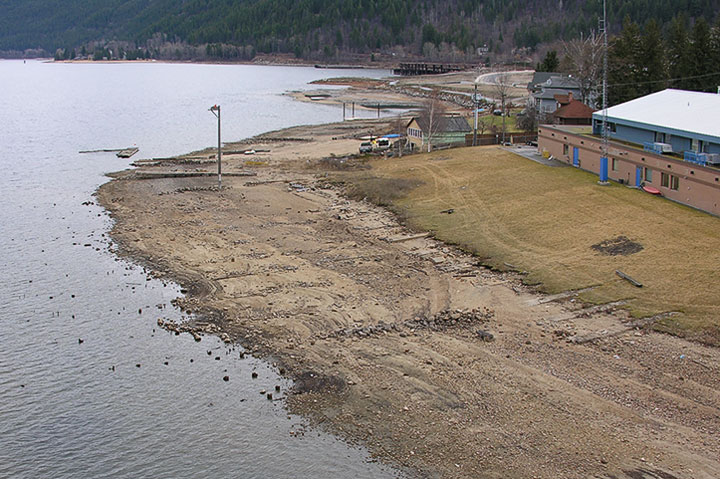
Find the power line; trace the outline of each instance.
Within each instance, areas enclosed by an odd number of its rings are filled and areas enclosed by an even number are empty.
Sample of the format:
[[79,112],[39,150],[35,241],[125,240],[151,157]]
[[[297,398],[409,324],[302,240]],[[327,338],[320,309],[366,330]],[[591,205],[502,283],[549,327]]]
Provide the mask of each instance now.
[[611,87],[622,86],[626,86],[646,84],[655,83],[668,82],[672,82],[684,80],[701,78],[720,75],[720,72],[715,72],[706,74],[668,79],[651,80],[638,82],[620,83],[607,85]]

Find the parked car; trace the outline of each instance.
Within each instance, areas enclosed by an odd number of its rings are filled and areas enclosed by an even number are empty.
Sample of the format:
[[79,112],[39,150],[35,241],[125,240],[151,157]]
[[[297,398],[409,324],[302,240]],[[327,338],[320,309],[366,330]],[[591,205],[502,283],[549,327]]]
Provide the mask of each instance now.
[[359,150],[360,154],[364,154],[373,152],[373,147],[372,143],[368,141],[369,142],[362,142],[360,145]]
[[384,151],[389,149],[390,147],[390,140],[387,138],[378,138],[375,142],[375,151]]

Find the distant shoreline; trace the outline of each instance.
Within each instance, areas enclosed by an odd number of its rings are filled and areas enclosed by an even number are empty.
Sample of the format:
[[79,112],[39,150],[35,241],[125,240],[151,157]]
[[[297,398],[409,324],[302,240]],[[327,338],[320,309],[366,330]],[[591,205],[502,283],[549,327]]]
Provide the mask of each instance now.
[[384,63],[380,64],[376,63],[364,63],[354,64],[350,63],[336,64],[332,64],[298,61],[289,61],[282,59],[271,59],[267,57],[256,57],[260,60],[240,61],[187,60],[148,59],[128,60],[93,60],[85,59],[63,60],[56,60],[52,58],[0,58],[0,60],[24,60],[43,61],[55,63],[100,64],[141,63],[189,64],[216,65],[245,65],[305,67],[323,69],[349,69],[393,70],[393,64]]

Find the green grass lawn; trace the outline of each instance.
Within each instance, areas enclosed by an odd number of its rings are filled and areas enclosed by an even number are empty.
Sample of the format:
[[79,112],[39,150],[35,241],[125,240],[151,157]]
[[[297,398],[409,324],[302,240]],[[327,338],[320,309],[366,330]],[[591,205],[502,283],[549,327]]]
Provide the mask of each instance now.
[[[351,179],[360,190],[375,190],[376,201],[389,203],[415,228],[433,231],[439,239],[461,246],[482,258],[486,264],[500,268],[507,262],[529,273],[525,280],[548,292],[593,288],[581,294],[581,299],[595,304],[625,299],[632,314],[641,317],[672,311],[681,313],[655,323],[655,328],[720,346],[720,219],[678,204],[620,185],[598,186],[596,176],[577,169],[546,167],[496,147],[478,147],[449,150],[372,163],[371,175],[357,172]],[[622,236],[643,246],[641,251],[625,256],[610,256],[599,253],[591,246]],[[382,192],[397,179],[403,182],[402,193],[384,197]],[[615,270],[621,270],[644,284],[644,288],[637,288],[616,276]],[[440,213],[450,208],[455,209],[453,214]]]
[[[485,125],[485,129],[484,133],[486,134],[491,132],[491,127],[494,126],[501,132],[503,117],[501,116],[497,116],[490,114],[492,115],[487,115],[479,116],[479,125],[481,122]],[[521,129],[517,127],[517,112],[513,111],[511,116],[506,117],[506,132],[516,133],[517,132],[521,132]],[[469,121],[471,128],[474,126],[474,118],[470,118]],[[478,130],[480,131],[482,127],[478,126]]]

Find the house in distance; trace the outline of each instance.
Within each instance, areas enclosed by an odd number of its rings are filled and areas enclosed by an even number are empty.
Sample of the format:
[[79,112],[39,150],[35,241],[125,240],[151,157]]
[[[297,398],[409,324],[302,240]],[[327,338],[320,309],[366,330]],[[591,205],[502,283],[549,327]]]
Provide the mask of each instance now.
[[567,125],[592,125],[592,116],[595,110],[573,97],[573,93],[570,92],[566,95],[555,95],[555,98],[558,103],[558,107],[552,115],[554,124]]
[[413,117],[406,126],[408,142],[421,149],[427,148],[428,140],[433,147],[452,145],[465,145],[466,134],[472,131],[466,118],[459,115],[441,115],[432,120],[426,116]]

